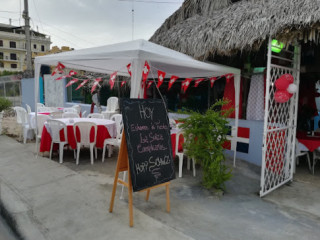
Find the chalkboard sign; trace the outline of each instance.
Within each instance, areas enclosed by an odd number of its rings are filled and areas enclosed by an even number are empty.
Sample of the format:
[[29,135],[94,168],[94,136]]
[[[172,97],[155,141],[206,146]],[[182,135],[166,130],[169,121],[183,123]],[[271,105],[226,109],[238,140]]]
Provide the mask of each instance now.
[[130,169],[133,191],[137,191],[170,181],[175,178],[175,173],[173,161],[169,123],[165,106],[160,99],[122,99],[120,105],[123,117],[123,121],[125,134],[127,145]]

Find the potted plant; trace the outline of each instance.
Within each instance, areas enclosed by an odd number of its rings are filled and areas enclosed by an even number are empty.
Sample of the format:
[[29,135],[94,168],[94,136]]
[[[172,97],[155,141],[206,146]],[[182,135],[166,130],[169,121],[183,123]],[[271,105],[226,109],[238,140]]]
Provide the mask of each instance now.
[[220,100],[214,104],[203,114],[198,112],[190,111],[186,112],[191,116],[185,119],[180,120],[184,122],[181,126],[184,132],[185,141],[184,146],[186,153],[190,158],[194,158],[196,163],[200,164],[203,170],[202,183],[206,188],[214,188],[218,190],[225,190],[225,182],[231,178],[231,170],[225,163],[224,149],[223,146],[227,139],[227,135],[230,130],[226,116],[229,116],[233,111],[233,109],[227,110],[221,110],[222,105],[227,104],[227,101]]
[[7,99],[2,97],[0,97],[0,135],[2,132],[2,124],[3,112],[11,107],[12,103]]

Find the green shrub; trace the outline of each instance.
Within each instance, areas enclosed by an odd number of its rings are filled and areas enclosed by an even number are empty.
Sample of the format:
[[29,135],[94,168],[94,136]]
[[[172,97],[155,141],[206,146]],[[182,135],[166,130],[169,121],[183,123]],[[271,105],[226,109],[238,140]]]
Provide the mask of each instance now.
[[11,107],[12,104],[11,101],[8,100],[8,99],[1,97],[0,98],[0,112],[1,112]]
[[180,120],[184,122],[181,126],[184,130],[185,141],[184,146],[187,155],[194,158],[196,162],[202,166],[203,172],[202,184],[207,188],[211,188],[213,187],[218,189],[225,190],[225,182],[231,178],[231,169],[225,165],[225,159],[223,145],[226,140],[227,134],[230,130],[228,126],[228,122],[225,116],[229,116],[233,109],[225,111],[217,110],[222,108],[220,107],[228,102],[220,100],[213,105],[203,114],[192,111],[188,111],[189,117],[186,119]]

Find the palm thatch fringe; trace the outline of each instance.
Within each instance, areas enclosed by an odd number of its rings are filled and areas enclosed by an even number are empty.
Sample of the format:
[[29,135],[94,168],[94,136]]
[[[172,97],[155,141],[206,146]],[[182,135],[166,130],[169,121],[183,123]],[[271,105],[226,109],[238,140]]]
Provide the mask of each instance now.
[[[320,0],[243,0],[242,1],[232,4],[219,10],[213,10],[209,15],[202,15],[196,14],[183,21],[175,21],[182,16],[169,17],[163,25],[155,33],[150,40],[151,41],[187,54],[199,59],[205,59],[210,55],[216,54],[223,55],[232,55],[236,52],[246,50],[258,50],[263,42],[270,36],[286,43],[290,43],[296,40],[311,41],[318,43],[320,42]],[[197,1],[204,6],[208,1]],[[181,13],[180,8],[175,14]]]

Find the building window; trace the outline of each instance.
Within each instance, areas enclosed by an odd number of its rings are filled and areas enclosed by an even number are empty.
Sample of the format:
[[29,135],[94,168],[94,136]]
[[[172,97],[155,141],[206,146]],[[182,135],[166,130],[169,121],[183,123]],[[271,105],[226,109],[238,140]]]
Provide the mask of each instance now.
[[34,49],[37,49],[37,45],[35,43],[33,46]]
[[4,63],[2,62],[0,62],[0,68],[4,68]]
[[41,51],[44,52],[45,50],[45,46],[43,45],[41,45]]
[[3,40],[0,40],[0,47],[3,47]]
[[17,64],[11,64],[11,68],[16,69],[17,68]]
[[10,59],[13,60],[17,60],[17,55],[15,53],[11,53],[10,55]]
[[10,48],[16,48],[16,42],[12,41],[10,41]]
[[0,52],[0,59],[4,59],[4,55],[3,52]]

